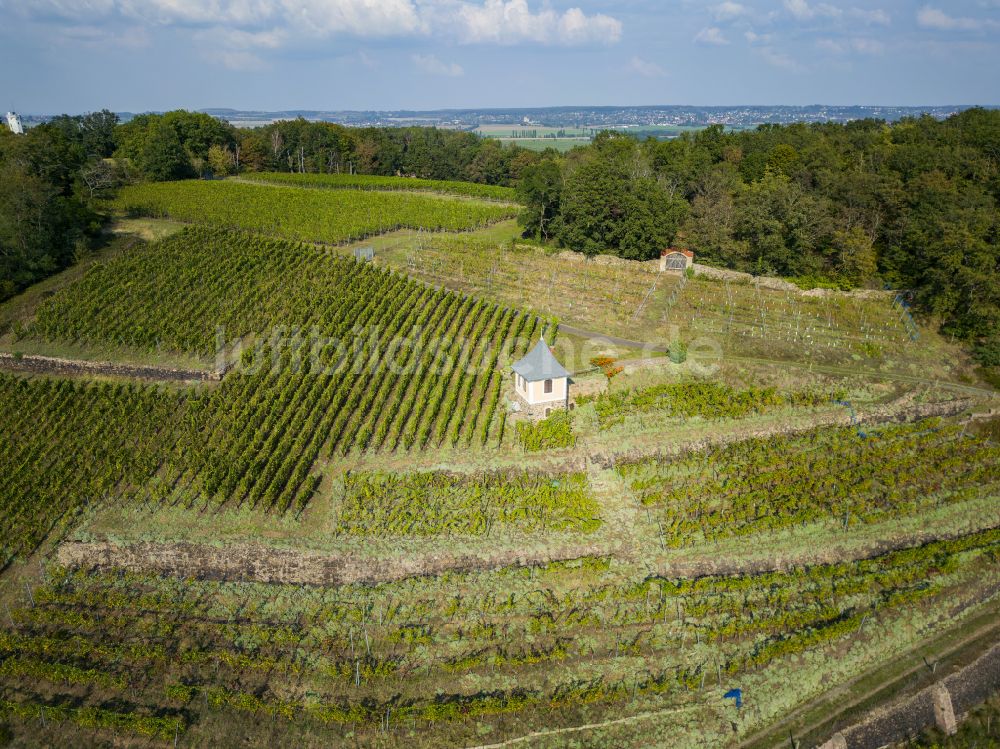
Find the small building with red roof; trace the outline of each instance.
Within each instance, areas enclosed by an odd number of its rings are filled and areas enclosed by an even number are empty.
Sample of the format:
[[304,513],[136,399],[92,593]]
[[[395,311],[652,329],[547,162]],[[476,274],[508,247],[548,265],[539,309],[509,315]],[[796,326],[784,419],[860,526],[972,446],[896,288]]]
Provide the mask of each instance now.
[[661,251],[660,262],[660,271],[665,272],[669,271],[682,272],[693,266],[695,257],[694,252],[686,249],[672,248],[668,248]]

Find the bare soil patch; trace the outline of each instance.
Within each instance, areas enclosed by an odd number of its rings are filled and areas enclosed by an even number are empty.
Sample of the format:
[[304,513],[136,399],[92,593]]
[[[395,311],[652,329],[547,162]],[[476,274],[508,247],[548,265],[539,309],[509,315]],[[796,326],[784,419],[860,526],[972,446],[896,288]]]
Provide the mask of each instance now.
[[156,381],[191,382],[220,381],[223,373],[207,370],[181,369],[150,365],[136,365],[124,363],[83,361],[36,355],[16,355],[0,352],[0,368],[37,374],[105,376]]

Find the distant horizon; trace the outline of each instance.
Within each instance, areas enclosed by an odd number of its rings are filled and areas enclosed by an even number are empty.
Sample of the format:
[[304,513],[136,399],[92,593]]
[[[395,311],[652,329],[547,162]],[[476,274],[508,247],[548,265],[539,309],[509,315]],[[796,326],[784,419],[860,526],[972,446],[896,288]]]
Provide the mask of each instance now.
[[650,110],[680,108],[732,110],[736,108],[813,110],[818,109],[886,109],[909,110],[942,109],[1000,109],[1000,103],[940,103],[906,104],[884,103],[869,104],[865,103],[837,104],[819,102],[806,104],[736,102],[727,104],[662,103],[646,104],[572,104],[517,106],[459,106],[414,108],[410,107],[326,108],[311,106],[268,108],[219,106],[176,106],[152,109],[99,107],[91,109],[50,111],[46,112],[24,110],[8,106],[5,111],[15,112],[24,117],[56,117],[61,115],[78,116],[106,109],[117,114],[141,115],[146,114],[160,114],[171,111],[183,110],[202,113],[271,114],[302,113],[335,114],[360,113],[408,113],[413,114],[519,112],[569,110],[595,111],[608,110]]
[[104,108],[127,112],[216,108],[220,102],[240,111],[285,111],[447,111],[474,108],[546,108],[581,101],[618,101],[620,107],[653,106],[634,102],[786,101],[775,106],[804,106],[819,99],[846,103],[827,106],[890,106],[858,102],[903,102],[891,106],[921,108],[929,101],[996,101],[995,72],[1000,66],[1000,0],[669,0],[379,0],[216,0],[204,3],[170,0],[3,0],[0,4],[0,104],[27,112],[81,112]]

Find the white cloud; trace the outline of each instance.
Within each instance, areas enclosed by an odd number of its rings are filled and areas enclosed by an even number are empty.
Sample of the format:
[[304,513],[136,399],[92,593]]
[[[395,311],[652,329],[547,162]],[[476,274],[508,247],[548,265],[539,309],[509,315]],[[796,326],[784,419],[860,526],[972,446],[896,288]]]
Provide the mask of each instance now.
[[795,72],[801,71],[802,67],[792,58],[786,54],[769,47],[764,47],[759,49],[759,54],[762,59],[769,64],[775,67]]
[[105,48],[142,49],[148,47],[152,42],[146,29],[141,26],[129,27],[118,30],[113,30],[85,24],[69,26],[59,29],[54,36],[59,42],[64,43],[76,44],[95,49]]
[[665,77],[667,74],[666,70],[656,63],[646,60],[637,56],[633,56],[630,61],[628,68],[630,71],[642,76],[652,78]]
[[197,38],[234,49],[275,49],[280,47],[287,41],[288,33],[285,29],[277,29],[255,32],[219,27],[215,27],[198,34]]
[[30,0],[5,0],[0,2],[0,9],[9,8],[23,15],[54,16],[64,18],[84,20],[94,20],[97,16],[106,15],[115,9],[115,0]]
[[979,31],[985,28],[1000,29],[1000,23],[992,20],[950,16],[945,12],[930,6],[925,6],[917,12],[917,21],[920,26],[927,29],[949,31]]
[[744,37],[748,43],[752,45],[759,44],[769,44],[773,39],[773,35],[769,34],[760,34],[751,29],[744,32]]
[[848,11],[850,16],[863,22],[870,25],[878,25],[887,26],[891,25],[891,17],[885,10],[879,9],[868,10],[859,8],[852,8]]
[[721,30],[717,27],[705,27],[694,37],[694,41],[701,44],[714,45],[725,45],[730,43]]
[[[116,10],[129,17],[157,24],[190,24],[194,25],[213,24],[237,24],[242,25],[263,23],[270,17],[274,15],[276,3],[272,0],[116,0],[114,4]],[[67,4],[73,0],[56,0]],[[94,0],[80,0],[86,4]]]
[[885,49],[883,42],[867,37],[859,37],[857,38],[852,38],[850,42],[853,49],[859,54],[872,55],[879,55],[884,53]]
[[844,45],[833,39],[824,38],[817,40],[816,44],[817,48],[823,51],[835,54],[842,54],[846,51]]
[[412,59],[419,69],[428,74],[452,77],[459,77],[464,75],[464,69],[456,63],[448,63],[444,62],[435,56],[430,54],[427,55],[413,54]]
[[228,69],[239,72],[253,72],[267,69],[267,63],[256,54],[243,50],[210,49],[203,54],[206,59],[222,65]]
[[[414,3],[409,0],[280,0],[280,9],[276,14],[290,24],[303,29],[311,29],[322,35],[343,33],[364,37],[408,36],[427,32],[428,27]],[[234,3],[254,4],[254,0],[230,0]],[[263,5],[269,0],[255,0]],[[159,0],[169,2],[175,0]]]
[[603,14],[587,15],[577,7],[561,13],[547,7],[533,13],[526,0],[487,0],[483,4],[451,0],[436,6],[434,26],[449,28],[464,43],[483,43],[514,44],[526,42],[572,45],[596,43],[614,43],[620,40],[622,32],[622,22]]
[[805,0],[784,0],[784,5],[787,11],[794,17],[799,20],[810,20],[818,17],[837,18],[842,15],[841,9],[826,3],[819,3],[815,5],[811,5]]
[[559,13],[542,0],[538,10],[532,10],[528,0],[0,0],[0,5],[8,5],[23,15],[74,20],[86,19],[90,22],[116,14],[151,25],[171,25],[230,28],[258,34],[277,29],[292,31],[299,37],[321,38],[341,34],[363,37],[407,37],[431,35],[451,37],[465,43],[489,43],[516,44],[527,42],[568,45],[616,43],[622,37],[622,23],[614,17],[599,13],[589,15],[576,6]]
[[716,20],[722,22],[734,20],[748,14],[749,11],[747,7],[737,2],[732,2],[731,0],[727,0],[712,8],[711,13]]
[[414,0],[5,0],[5,4],[26,15],[73,20],[83,18],[95,23],[100,17],[116,14],[151,25],[222,26],[258,30],[282,26],[316,34],[346,33],[369,37],[387,36],[418,33],[427,29]]
[[879,41],[868,37],[854,37],[841,40],[837,40],[826,38],[817,40],[816,46],[821,50],[835,54],[842,55],[852,51],[858,54],[867,55],[879,55],[885,51],[884,45]]

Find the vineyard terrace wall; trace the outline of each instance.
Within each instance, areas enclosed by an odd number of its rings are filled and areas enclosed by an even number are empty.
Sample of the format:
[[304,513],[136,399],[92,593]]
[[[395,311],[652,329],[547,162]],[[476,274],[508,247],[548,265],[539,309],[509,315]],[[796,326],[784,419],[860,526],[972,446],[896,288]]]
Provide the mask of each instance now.
[[[983,702],[1000,688],[1000,644],[995,644],[971,664],[910,696],[902,698],[875,710],[866,718],[858,723],[837,731],[847,749],[873,749],[904,741],[935,725],[935,693],[942,685],[947,691],[956,715],[964,714]],[[835,747],[833,740],[822,747]]]
[[28,373],[52,375],[70,375],[101,376],[152,381],[194,382],[215,381],[221,380],[223,372],[162,367],[109,362],[93,362],[35,355],[23,355],[0,353],[0,368]]

